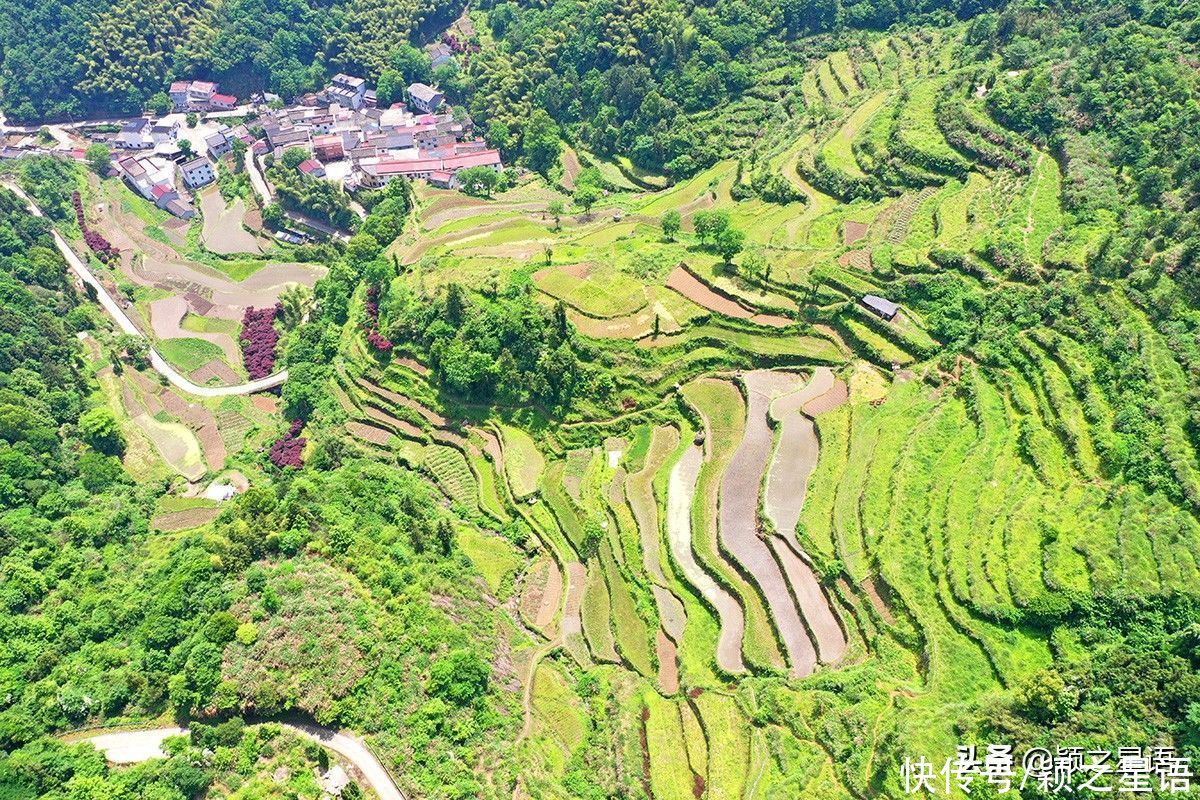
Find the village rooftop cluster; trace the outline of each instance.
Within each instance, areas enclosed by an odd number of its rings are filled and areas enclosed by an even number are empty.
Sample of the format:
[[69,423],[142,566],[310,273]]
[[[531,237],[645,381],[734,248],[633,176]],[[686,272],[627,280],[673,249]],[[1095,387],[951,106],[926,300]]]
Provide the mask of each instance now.
[[[86,135],[93,141],[105,143],[113,149],[113,172],[143,197],[175,216],[190,220],[196,213],[190,192],[219,180],[218,160],[234,151],[234,141],[242,141],[249,151],[248,162],[261,171],[265,156],[280,157],[285,150],[300,148],[310,155],[298,168],[308,177],[339,182],[348,192],[380,188],[396,177],[425,180],[440,188],[459,188],[456,173],[471,167],[487,167],[499,173],[503,167],[500,153],[475,137],[471,118],[451,112],[440,89],[416,82],[407,87],[407,101],[379,109],[375,93],[362,78],[338,73],[323,90],[297,98],[294,105],[279,108],[275,96],[259,94],[243,105],[234,96],[221,93],[219,83],[196,80],[177,80],[170,84],[169,94],[174,111],[156,120],[146,117],[125,121],[118,130],[96,126]],[[29,136],[0,151],[0,158],[44,151],[34,136]],[[83,160],[83,151],[69,150],[74,159]]]

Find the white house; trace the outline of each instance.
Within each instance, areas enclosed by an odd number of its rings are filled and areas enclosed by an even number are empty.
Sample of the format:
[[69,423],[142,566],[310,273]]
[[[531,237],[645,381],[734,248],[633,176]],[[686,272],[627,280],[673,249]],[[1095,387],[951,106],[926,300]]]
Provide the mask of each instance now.
[[185,183],[193,189],[202,187],[211,183],[216,180],[216,173],[213,165],[206,157],[199,157],[182,165],[181,169]]
[[445,99],[444,93],[423,83],[413,83],[408,87],[407,91],[411,107],[422,113],[434,113],[443,103]]

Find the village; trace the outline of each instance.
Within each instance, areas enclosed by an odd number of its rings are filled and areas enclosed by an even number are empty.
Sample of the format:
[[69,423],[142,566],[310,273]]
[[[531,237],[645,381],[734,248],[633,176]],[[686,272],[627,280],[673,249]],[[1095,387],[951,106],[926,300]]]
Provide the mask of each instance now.
[[[245,101],[221,92],[219,84],[200,80],[176,80],[169,85],[171,113],[110,122],[47,126],[35,131],[5,127],[0,120],[0,160],[46,153],[85,162],[89,145],[108,146],[112,163],[109,176],[119,177],[136,193],[178,219],[191,220],[197,215],[199,191],[221,179],[221,160],[234,172],[245,168],[264,208],[274,200],[274,190],[266,179],[267,167],[290,149],[306,155],[296,168],[306,179],[330,181],[351,197],[361,190],[379,189],[396,177],[424,180],[442,189],[461,189],[460,171],[480,166],[499,173],[503,168],[500,153],[476,137],[471,117],[451,109],[442,91],[420,82],[406,88],[406,100],[382,109],[364,78],[338,73],[322,91],[306,94],[287,106],[275,95],[260,92]],[[312,236],[345,238],[350,232],[307,217],[300,208],[287,212],[288,227],[276,231],[276,238],[296,244]]]

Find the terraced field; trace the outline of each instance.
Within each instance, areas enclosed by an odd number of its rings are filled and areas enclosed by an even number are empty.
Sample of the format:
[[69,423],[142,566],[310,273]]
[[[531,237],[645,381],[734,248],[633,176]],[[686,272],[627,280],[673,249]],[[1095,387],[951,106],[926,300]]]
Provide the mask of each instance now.
[[[565,215],[559,231],[544,218],[554,190],[528,182],[489,202],[418,187],[419,227],[392,246],[403,265],[437,255],[438,270],[415,267],[396,279],[434,292],[449,282],[476,287],[515,285],[570,320],[593,361],[616,374],[612,401],[549,423],[547,409],[460,406],[422,365],[380,367],[361,345],[336,381],[346,425],[366,453],[416,466],[477,524],[458,535],[494,593],[511,592],[529,703],[518,754],[532,766],[519,780],[518,796],[570,797],[560,782],[600,750],[622,763],[623,792],[656,797],[896,796],[898,752],[952,754],[960,716],[1037,674],[1054,659],[1043,616],[1086,596],[1183,590],[1200,576],[1194,553],[1200,534],[1187,498],[1200,496],[1200,470],[1184,404],[1190,371],[1146,307],[1146,294],[1066,275],[1071,303],[1020,317],[1016,337],[987,337],[1002,296],[1024,311],[1039,306],[1040,279],[1097,243],[1098,222],[1080,231],[1062,207],[1065,177],[1060,162],[989,117],[977,89],[953,69],[958,28],[943,37],[901,32],[811,61],[792,91],[810,112],[792,112],[747,141],[747,152],[657,192],[614,186],[589,214]],[[1151,425],[1163,484],[1118,479],[1133,441],[1121,431],[1136,390],[1164,409]],[[724,209],[770,269],[748,276],[743,253],[728,267],[694,237],[697,212]],[[1008,153],[1030,156],[992,164],[977,140],[960,138],[938,111],[952,107]],[[734,197],[758,169],[780,177],[800,195],[782,202]],[[1137,382],[1104,366],[1113,349],[1135,351],[1145,367]],[[483,529],[518,524],[529,530],[517,555]],[[865,294],[893,300],[900,310],[888,320],[863,307]],[[669,241],[657,223],[666,212],[679,211],[683,230]],[[1123,332],[1117,345],[1085,320],[1100,320]],[[564,182],[579,174],[574,150]]]

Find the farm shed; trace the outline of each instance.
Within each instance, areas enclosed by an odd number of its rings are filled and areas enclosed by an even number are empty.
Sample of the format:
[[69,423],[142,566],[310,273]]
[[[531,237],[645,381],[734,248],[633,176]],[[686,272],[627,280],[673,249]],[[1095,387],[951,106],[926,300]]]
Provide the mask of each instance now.
[[895,317],[899,310],[898,305],[884,298],[875,295],[867,294],[862,297],[861,302],[864,306],[882,318],[889,321]]

